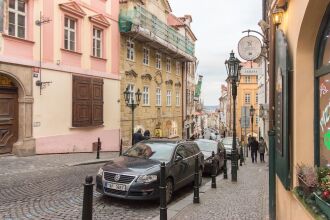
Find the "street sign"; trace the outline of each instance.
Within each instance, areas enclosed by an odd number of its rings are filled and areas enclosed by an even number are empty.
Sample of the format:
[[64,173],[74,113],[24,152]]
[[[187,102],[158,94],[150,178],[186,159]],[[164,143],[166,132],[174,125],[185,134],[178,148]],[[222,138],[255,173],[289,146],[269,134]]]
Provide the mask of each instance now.
[[252,61],[256,59],[261,55],[262,49],[262,44],[260,40],[260,39],[255,36],[251,35],[249,35],[240,39],[239,43],[238,44],[238,52],[241,58],[247,61]]

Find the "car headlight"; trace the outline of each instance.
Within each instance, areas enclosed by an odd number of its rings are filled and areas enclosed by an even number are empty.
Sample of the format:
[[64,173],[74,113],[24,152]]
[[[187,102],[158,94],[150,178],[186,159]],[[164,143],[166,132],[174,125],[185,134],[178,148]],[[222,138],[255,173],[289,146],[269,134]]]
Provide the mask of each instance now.
[[157,175],[141,175],[141,177],[140,175],[136,181],[139,183],[149,183],[157,180]]
[[97,175],[103,176],[103,170],[104,169],[100,168]]

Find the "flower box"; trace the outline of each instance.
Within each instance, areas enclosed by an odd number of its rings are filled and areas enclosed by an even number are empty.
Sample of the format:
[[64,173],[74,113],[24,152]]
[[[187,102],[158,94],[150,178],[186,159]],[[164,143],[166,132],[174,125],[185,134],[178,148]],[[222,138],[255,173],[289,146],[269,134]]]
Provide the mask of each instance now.
[[315,202],[316,204],[329,219],[330,219],[330,204],[325,201],[315,193],[314,192],[315,198]]
[[298,180],[299,186],[301,186],[303,190],[304,194],[305,195],[307,196],[311,194],[316,190],[316,186],[311,186],[306,183],[301,175],[298,175]]

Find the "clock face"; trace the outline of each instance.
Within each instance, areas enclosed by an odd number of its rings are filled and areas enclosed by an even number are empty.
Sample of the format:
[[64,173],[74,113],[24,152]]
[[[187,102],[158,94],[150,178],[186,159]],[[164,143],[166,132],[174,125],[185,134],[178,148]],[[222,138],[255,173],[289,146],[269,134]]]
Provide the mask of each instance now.
[[248,36],[246,36],[241,39],[238,44],[238,52],[241,58],[248,61],[252,61],[256,59],[261,55],[262,47],[261,41],[257,37],[250,35]]

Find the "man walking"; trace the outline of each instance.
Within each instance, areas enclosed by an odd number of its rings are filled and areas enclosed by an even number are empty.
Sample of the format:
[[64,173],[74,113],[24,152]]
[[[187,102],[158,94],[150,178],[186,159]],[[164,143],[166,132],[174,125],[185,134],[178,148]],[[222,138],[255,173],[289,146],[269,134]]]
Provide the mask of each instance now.
[[142,131],[140,127],[137,132],[133,134],[133,145],[145,139],[143,135],[142,136]]
[[259,146],[258,142],[255,137],[252,137],[251,139],[251,143],[250,145],[251,149],[251,153],[252,163],[256,162],[257,164],[257,154]]
[[265,162],[264,159],[264,155],[266,150],[268,153],[268,149],[266,143],[263,138],[264,137],[260,137],[259,150],[260,156],[260,160],[261,162]]

